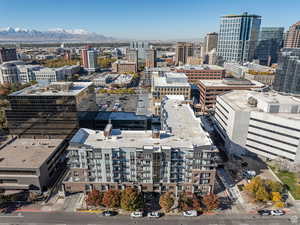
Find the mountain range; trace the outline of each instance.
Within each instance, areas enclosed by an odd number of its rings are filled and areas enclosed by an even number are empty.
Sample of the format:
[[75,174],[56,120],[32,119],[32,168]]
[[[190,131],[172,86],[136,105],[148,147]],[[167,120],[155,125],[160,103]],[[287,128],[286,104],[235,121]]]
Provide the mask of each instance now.
[[107,37],[103,35],[91,32],[81,29],[64,29],[58,28],[45,31],[41,31],[32,29],[28,29],[16,28],[9,27],[7,28],[0,28],[0,42],[31,42],[29,43],[36,42],[107,42],[116,41],[116,39],[111,37]]

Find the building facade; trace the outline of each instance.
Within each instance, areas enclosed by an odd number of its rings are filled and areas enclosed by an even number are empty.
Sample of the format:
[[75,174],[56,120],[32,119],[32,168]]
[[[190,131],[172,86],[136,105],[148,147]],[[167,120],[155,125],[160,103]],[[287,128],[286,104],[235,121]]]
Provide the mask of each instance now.
[[[128,187],[135,187],[144,192],[156,192],[160,193],[171,191],[177,195],[181,192],[199,193],[204,194],[212,191],[215,181],[215,175],[217,163],[218,151],[201,127],[200,122],[194,115],[192,110],[188,105],[177,99],[166,99],[162,105],[162,131],[127,131],[113,130],[109,124],[104,131],[98,131],[82,129],[73,137],[67,150],[70,168],[70,172],[64,182],[66,191],[73,192],[95,189],[102,191],[113,189],[122,190]],[[181,137],[181,141],[176,140]]]
[[123,73],[132,72],[136,73],[137,71],[137,63],[133,62],[126,61],[122,60],[118,60],[113,63],[112,64],[112,72],[117,73]]
[[284,43],[284,47],[287,48],[300,48],[300,21],[291,26],[287,32],[286,38]]
[[145,50],[145,67],[149,68],[153,68],[156,67],[156,50],[154,49],[147,49],[149,50]]
[[300,102],[297,98],[279,94],[274,92],[267,93],[250,91],[234,91],[217,97],[216,108],[214,118],[217,129],[224,141],[229,154],[241,155],[250,152],[254,153],[259,156],[269,159],[283,160],[286,162],[300,164]]
[[17,56],[16,49],[14,48],[2,48],[4,47],[0,48],[0,63],[11,61],[17,60]]
[[264,87],[264,85],[263,84],[256,81],[251,81],[242,79],[226,78],[227,79],[219,80],[200,80],[197,86],[199,89],[200,94],[199,98],[199,102],[200,103],[195,106],[196,110],[202,112],[202,113],[206,113],[214,111],[217,96],[221,95],[227,92],[229,92],[233,90],[245,90],[258,89]]
[[192,43],[182,42],[178,42],[176,45],[176,65],[182,64],[186,64],[187,62],[187,58],[191,56],[193,56],[193,45]]
[[127,61],[130,62],[136,63],[138,66],[138,59],[139,57],[138,50],[134,49],[129,49],[127,52]]
[[300,48],[293,48],[291,49],[283,49],[281,53],[280,52],[278,67],[276,71],[276,76],[274,82],[274,90],[281,92],[293,94],[300,94]]
[[64,138],[69,137],[76,132],[79,126],[78,119],[78,111],[96,111],[95,93],[92,82],[55,82],[45,86],[39,85],[35,85],[13,93],[8,96],[8,100],[11,106],[6,110],[6,116],[8,128],[11,135],[15,135],[20,137],[33,138]]
[[278,55],[283,44],[283,36],[284,28],[282,27],[262,27],[262,28],[260,32],[258,44],[256,48],[255,57],[255,58],[259,60],[259,63],[263,65],[270,66],[274,63],[277,63],[278,57]]
[[87,48],[81,50],[81,58],[83,67],[89,72],[94,72],[98,69],[97,58],[97,52],[94,50],[88,47],[85,47]]
[[205,37],[204,40],[203,49],[204,47],[203,51],[206,56],[211,50],[218,48],[217,47],[218,39],[218,33],[214,32],[210,32],[212,33],[208,33]]
[[261,17],[257,15],[253,15],[245,13],[241,15],[230,15],[221,17],[220,28],[218,39],[217,52],[218,56],[221,56],[225,61],[236,62],[241,63],[253,60],[258,38],[260,27],[261,21]]

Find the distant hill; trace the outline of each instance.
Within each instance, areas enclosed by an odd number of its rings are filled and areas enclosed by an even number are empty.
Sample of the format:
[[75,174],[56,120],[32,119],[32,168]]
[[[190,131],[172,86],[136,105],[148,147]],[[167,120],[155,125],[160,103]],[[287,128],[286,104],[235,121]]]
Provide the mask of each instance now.
[[79,29],[67,30],[58,28],[46,31],[42,31],[26,29],[7,27],[9,28],[0,28],[0,42],[27,42],[31,43],[36,42],[108,42],[117,41],[115,38],[109,37],[99,34],[86,31],[87,30]]

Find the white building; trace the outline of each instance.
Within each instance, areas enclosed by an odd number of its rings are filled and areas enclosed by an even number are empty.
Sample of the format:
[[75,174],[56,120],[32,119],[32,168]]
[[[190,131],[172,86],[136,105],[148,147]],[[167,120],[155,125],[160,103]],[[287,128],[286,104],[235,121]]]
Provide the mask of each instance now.
[[217,129],[225,141],[226,148],[230,154],[245,154],[247,150],[265,158],[272,159],[284,159],[293,163],[300,163],[300,98],[281,95],[274,92],[267,93],[241,90],[237,90],[217,97],[216,109],[214,119],[217,125]]
[[35,77],[35,78],[37,81],[42,80],[46,80],[50,82],[54,82],[61,81],[65,80],[65,76],[64,69],[62,68],[41,68],[38,70],[34,71]]

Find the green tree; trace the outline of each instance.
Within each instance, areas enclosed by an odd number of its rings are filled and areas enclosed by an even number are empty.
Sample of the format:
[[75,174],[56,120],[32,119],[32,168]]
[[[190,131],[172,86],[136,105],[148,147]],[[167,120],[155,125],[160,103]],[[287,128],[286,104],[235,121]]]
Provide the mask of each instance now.
[[85,200],[86,200],[86,204],[90,206],[96,206],[96,207],[101,205],[102,204],[103,196],[104,194],[98,190],[92,190],[92,191],[88,193]]
[[120,207],[121,193],[117,190],[113,190],[109,189],[111,190],[106,191],[104,194],[102,202],[104,206],[106,206],[108,208],[116,208]]
[[136,189],[132,188],[127,188],[122,192],[121,199],[121,208],[128,211],[134,211],[143,207],[143,199],[141,193],[139,193]]
[[207,211],[210,211],[218,208],[219,206],[219,197],[218,199],[217,195],[211,193],[206,195],[203,198],[203,202],[205,206]]
[[174,204],[174,197],[172,192],[167,192],[163,194],[160,197],[159,202],[160,206],[165,212],[169,212],[170,210]]

